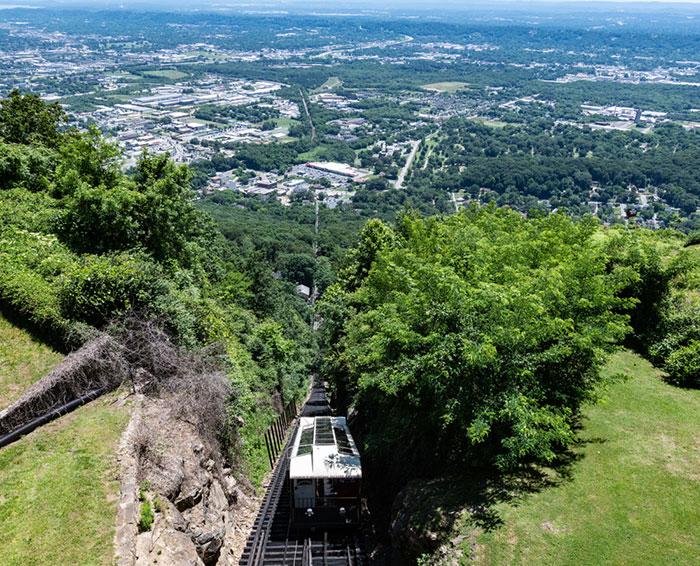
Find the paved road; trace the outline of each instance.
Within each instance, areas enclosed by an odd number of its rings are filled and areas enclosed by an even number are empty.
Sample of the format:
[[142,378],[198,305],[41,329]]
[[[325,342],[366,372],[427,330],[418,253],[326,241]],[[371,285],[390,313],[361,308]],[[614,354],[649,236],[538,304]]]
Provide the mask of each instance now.
[[397,180],[395,183],[395,188],[400,189],[403,185],[404,179],[413,160],[415,156],[420,140],[412,141],[413,145],[411,151],[407,159],[406,163],[400,172]]
[[303,90],[299,89],[299,93],[301,97],[304,108],[308,119],[311,126],[312,134],[311,138],[312,142],[315,139],[316,135],[316,130],[311,118],[308,108],[305,96],[302,91]]

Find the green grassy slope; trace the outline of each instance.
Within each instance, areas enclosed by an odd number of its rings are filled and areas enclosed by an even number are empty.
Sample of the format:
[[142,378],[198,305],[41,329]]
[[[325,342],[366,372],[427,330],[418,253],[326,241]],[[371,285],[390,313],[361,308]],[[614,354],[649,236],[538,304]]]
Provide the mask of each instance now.
[[[112,405],[113,397],[107,396],[40,428],[15,443],[0,450],[0,566],[110,565],[114,556],[112,543],[118,492],[116,453],[118,442],[129,416],[125,408]],[[16,398],[55,364],[61,360],[61,356],[31,339],[26,333],[11,326],[7,321],[0,319],[0,384],[3,406],[9,397]]]
[[0,538],[0,563],[5,566],[94,565],[107,565],[112,563],[114,529],[118,490],[116,459],[115,455],[119,438],[128,419],[128,410],[110,405],[110,398],[102,398],[42,428],[0,451],[0,522],[3,532]]
[[44,376],[51,368],[62,360],[63,356],[37,341],[25,332],[15,327],[0,315],[0,409],[4,408],[12,403],[28,390],[33,384]]
[[573,465],[571,477],[559,485],[521,499],[517,504],[500,504],[498,510],[504,523],[492,531],[480,534],[475,555],[477,564],[498,566],[515,565],[597,565],[697,565],[700,549],[700,391],[684,390],[667,385],[649,363],[633,353],[627,352],[614,356],[606,371],[627,373],[635,378],[616,386],[609,392],[608,402],[589,409],[581,433],[582,443],[576,452],[582,458]]

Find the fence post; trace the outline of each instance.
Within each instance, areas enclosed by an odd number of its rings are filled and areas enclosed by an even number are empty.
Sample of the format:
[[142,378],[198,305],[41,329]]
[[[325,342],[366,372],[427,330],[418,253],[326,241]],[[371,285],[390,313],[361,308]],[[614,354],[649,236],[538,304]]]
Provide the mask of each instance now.
[[279,446],[278,450],[281,450],[283,445],[283,441],[281,433],[281,429],[279,425],[279,419],[275,419],[274,426],[278,441],[278,446]]
[[268,432],[266,431],[264,435],[267,449],[268,457],[270,464],[271,469],[274,469],[274,460],[270,446],[270,443],[268,439]]

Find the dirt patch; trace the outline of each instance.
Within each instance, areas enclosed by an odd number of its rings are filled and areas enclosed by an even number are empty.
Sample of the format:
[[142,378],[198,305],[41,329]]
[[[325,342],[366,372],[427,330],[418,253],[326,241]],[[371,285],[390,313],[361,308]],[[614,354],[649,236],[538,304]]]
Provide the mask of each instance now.
[[568,529],[565,527],[556,527],[552,522],[548,521],[544,521],[541,525],[542,529],[549,532],[556,534],[567,532]]

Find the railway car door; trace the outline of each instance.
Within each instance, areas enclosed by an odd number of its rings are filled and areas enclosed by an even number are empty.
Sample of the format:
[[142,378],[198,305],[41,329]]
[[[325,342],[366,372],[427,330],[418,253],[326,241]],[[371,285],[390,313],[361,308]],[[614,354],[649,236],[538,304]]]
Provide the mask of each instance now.
[[312,508],[316,506],[314,481],[310,479],[298,479],[294,481],[294,499],[296,508]]

